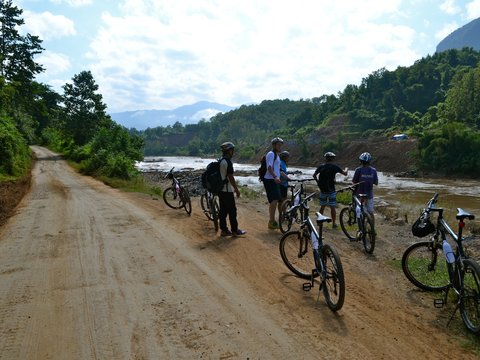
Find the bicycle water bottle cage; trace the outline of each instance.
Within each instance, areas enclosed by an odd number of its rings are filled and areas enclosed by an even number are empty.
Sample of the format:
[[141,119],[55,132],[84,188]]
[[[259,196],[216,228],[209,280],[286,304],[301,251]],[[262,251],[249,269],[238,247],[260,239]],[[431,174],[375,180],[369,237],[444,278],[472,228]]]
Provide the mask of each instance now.
[[457,220],[462,220],[466,219],[473,220],[475,219],[475,215],[471,214],[472,213],[467,212],[461,208],[457,208],[457,212],[456,217]]
[[317,220],[316,218],[317,224],[322,224],[320,223],[326,222],[328,223],[332,221],[332,219],[328,217],[321,214],[320,212],[316,212]]

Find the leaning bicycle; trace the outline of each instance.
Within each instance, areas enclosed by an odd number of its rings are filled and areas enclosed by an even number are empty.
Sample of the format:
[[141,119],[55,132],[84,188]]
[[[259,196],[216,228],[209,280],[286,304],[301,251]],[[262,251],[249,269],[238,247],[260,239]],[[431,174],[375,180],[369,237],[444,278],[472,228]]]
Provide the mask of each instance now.
[[326,222],[331,222],[331,219],[317,212],[317,218],[318,232],[309,216],[309,210],[308,203],[317,193],[313,193],[304,198],[299,204],[292,206],[298,210],[302,208],[305,216],[299,231],[289,231],[282,236],[279,246],[281,257],[287,267],[295,274],[301,278],[310,280],[310,282],[303,284],[303,289],[308,292],[314,285],[314,279],[318,277],[320,281],[318,298],[322,289],[327,304],[330,309],[335,312],[341,309],[344,303],[345,295],[345,284],[343,268],[339,255],[334,247],[323,242],[323,224]]
[[296,223],[301,224],[304,219],[304,215],[303,208],[299,207],[293,208],[294,206],[299,204],[302,200],[305,194],[305,187],[304,183],[315,179],[297,179],[295,180],[290,180],[293,182],[297,182],[301,185],[299,189],[295,190],[295,185],[289,185],[290,193],[290,198],[285,199],[280,206],[279,217],[279,226],[282,233],[285,233],[291,230],[292,224]]
[[356,194],[356,187],[361,183],[358,183],[338,190],[337,193],[345,191],[351,191],[351,201],[349,205],[341,210],[339,218],[341,229],[350,241],[362,241],[365,251],[369,254],[373,253],[375,246],[376,235],[374,225],[374,221],[371,214],[365,210],[364,204],[367,199],[367,195],[363,194]]
[[[423,237],[433,234],[431,240],[414,243],[405,250],[402,259],[402,268],[405,275],[412,283],[423,290],[432,291],[444,291],[443,298],[433,300],[435,307],[441,308],[446,305],[449,291],[453,291],[456,305],[448,323],[452,320],[457,310],[459,310],[463,321],[468,330],[476,334],[480,334],[480,266],[465,254],[463,243],[463,229],[465,225],[465,220],[473,220],[476,216],[458,207],[456,217],[458,224],[458,232],[454,232],[443,217],[443,209],[434,207],[439,194],[435,194],[429,202],[412,228],[413,234],[418,237]],[[447,240],[447,236],[453,240],[456,246],[455,252]],[[437,218],[435,223],[430,220],[431,213],[437,213]]]
[[179,209],[184,208],[188,215],[190,215],[192,210],[190,196],[188,190],[182,186],[178,179],[173,175],[174,166],[166,175],[165,178],[173,180],[171,186],[167,188],[163,191],[163,199],[167,206],[174,209]]
[[205,193],[201,195],[200,201],[201,207],[206,217],[214,223],[215,232],[218,231],[219,225],[219,206],[218,201],[216,195],[205,189]]

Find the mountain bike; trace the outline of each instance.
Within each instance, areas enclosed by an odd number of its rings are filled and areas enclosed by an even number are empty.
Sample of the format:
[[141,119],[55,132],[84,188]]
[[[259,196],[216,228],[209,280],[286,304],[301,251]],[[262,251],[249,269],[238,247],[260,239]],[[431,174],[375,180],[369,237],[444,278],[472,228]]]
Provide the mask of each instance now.
[[[447,324],[452,320],[457,310],[459,310],[463,321],[468,330],[476,334],[480,334],[480,266],[465,254],[463,243],[465,239],[462,235],[465,224],[465,219],[472,220],[476,217],[461,208],[457,208],[458,230],[456,234],[443,218],[443,209],[434,207],[439,194],[435,194],[424,209],[419,219],[421,226],[425,229],[419,236],[424,236],[433,233],[431,240],[414,243],[405,250],[402,259],[402,268],[405,275],[412,283],[423,290],[432,291],[445,291],[444,298],[434,300],[434,306],[440,308],[446,305],[449,291],[453,290],[456,306]],[[456,249],[454,253],[447,239],[447,235],[456,243]],[[431,222],[429,218],[432,213],[437,213],[436,223]]]
[[[331,222],[331,219],[317,212],[317,218],[318,232],[309,216],[309,211],[308,202],[318,193],[312,193],[304,198],[300,203],[293,206],[292,209],[296,208],[298,210],[303,209],[304,218],[299,231],[290,231],[284,234],[281,239],[279,244],[279,248],[282,259],[288,269],[301,278],[310,280],[310,282],[303,284],[303,290],[308,291],[314,287],[314,278],[319,277],[320,282],[317,302],[322,289],[327,304],[330,309],[335,312],[341,309],[343,305],[345,297],[345,284],[343,268],[339,255],[334,247],[323,242],[323,224],[326,222]],[[313,249],[309,255],[309,248]]]
[[172,180],[172,185],[163,191],[163,199],[167,206],[174,209],[179,209],[184,208],[188,215],[190,215],[192,210],[190,196],[188,190],[180,184],[179,180],[173,175],[174,166],[164,177]]
[[341,210],[339,218],[341,229],[350,241],[362,241],[365,250],[368,254],[372,254],[374,250],[376,237],[374,225],[374,221],[371,214],[364,209],[364,203],[367,199],[366,194],[355,194],[356,188],[361,183],[358,183],[338,190],[337,193],[345,191],[351,191],[351,201],[349,205]]
[[295,185],[288,185],[291,195],[289,199],[285,199],[280,206],[279,217],[279,226],[282,233],[288,232],[291,228],[293,223],[301,224],[304,219],[304,215],[303,208],[299,207],[292,209],[294,205],[298,205],[302,200],[305,193],[305,189],[304,182],[311,181],[314,179],[299,179],[297,180],[291,180],[292,182],[296,182],[300,183],[300,188],[295,191]]
[[219,217],[219,206],[218,201],[215,195],[206,189],[205,188],[205,193],[201,195],[200,201],[201,207],[204,213],[209,220],[213,221],[214,225],[215,231],[218,231],[219,225],[218,219]]

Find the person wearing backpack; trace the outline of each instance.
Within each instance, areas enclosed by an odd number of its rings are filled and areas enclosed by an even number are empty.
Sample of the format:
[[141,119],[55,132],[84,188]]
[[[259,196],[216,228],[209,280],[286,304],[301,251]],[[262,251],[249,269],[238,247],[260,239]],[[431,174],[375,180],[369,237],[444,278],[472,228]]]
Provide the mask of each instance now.
[[280,153],[284,142],[281,138],[277,137],[271,140],[272,150],[267,153],[265,157],[266,163],[266,172],[263,181],[269,204],[269,216],[268,229],[278,229],[279,225],[275,219],[276,210],[281,199],[280,186],[281,183],[280,162],[279,152]]
[[[221,236],[238,236],[243,235],[247,232],[238,228],[237,211],[234,193],[238,197],[240,197],[240,193],[237,186],[236,181],[233,174],[234,174],[233,164],[231,160],[234,154],[235,147],[233,143],[229,142],[226,142],[221,145],[222,157],[219,162],[220,173],[224,184],[221,190],[218,194],[219,202],[219,224],[221,231]],[[231,231],[227,228],[227,215],[229,219]]]

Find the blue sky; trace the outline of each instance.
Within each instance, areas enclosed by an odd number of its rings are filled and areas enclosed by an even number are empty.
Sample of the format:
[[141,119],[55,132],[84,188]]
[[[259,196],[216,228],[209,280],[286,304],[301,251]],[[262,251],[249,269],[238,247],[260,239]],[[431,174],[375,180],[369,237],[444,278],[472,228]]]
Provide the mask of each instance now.
[[14,0],[14,4],[24,10],[22,31],[41,36],[45,50],[37,59],[47,70],[37,78],[62,93],[61,86],[70,81],[73,76],[84,70],[91,70],[110,112],[150,109],[170,109],[204,100],[235,106],[270,99],[304,99],[341,92],[347,84],[359,84],[364,77],[382,67],[393,70],[399,66],[410,66],[414,61],[434,52],[438,42],[454,30],[480,16],[480,0],[274,0]]

